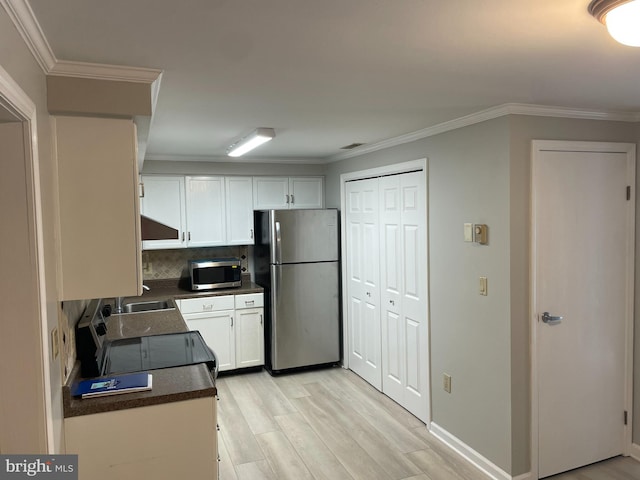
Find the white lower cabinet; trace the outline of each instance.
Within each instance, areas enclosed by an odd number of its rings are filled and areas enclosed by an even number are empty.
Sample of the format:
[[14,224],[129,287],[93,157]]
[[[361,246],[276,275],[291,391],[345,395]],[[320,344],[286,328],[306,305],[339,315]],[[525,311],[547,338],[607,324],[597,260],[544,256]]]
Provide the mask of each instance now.
[[80,478],[95,480],[135,480],[139,479],[172,480],[177,478],[200,479],[218,479],[217,442],[217,406],[214,396],[182,401],[72,417],[64,419],[66,453],[78,455]]
[[218,360],[218,371],[222,371],[264,365],[264,356],[263,293],[252,294],[213,296],[178,300],[177,304],[190,330],[198,330],[209,347],[214,350]]

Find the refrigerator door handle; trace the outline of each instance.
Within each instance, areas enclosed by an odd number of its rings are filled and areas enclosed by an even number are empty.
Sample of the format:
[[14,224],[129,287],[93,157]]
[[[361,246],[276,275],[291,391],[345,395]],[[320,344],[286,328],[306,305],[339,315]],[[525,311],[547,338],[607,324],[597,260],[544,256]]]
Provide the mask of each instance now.
[[282,255],[281,240],[281,235],[280,222],[275,221],[275,263],[277,264],[281,264]]

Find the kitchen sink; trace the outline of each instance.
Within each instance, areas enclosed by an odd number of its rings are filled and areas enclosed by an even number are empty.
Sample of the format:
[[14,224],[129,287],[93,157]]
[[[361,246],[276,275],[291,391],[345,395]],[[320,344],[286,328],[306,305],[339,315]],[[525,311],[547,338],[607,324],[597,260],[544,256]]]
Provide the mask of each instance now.
[[174,302],[170,300],[156,300],[154,301],[128,302],[123,307],[123,313],[134,313],[154,311],[165,310],[172,310],[176,308]]

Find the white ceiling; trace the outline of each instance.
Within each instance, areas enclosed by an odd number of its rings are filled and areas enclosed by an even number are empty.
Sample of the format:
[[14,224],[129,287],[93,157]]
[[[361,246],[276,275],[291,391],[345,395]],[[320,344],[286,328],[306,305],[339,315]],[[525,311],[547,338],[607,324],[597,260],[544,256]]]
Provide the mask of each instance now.
[[370,144],[405,134],[495,106],[511,102],[625,112],[640,112],[640,50],[616,44],[601,25],[586,12],[589,0],[113,0],[28,0],[57,59],[156,68],[164,70],[155,117],[150,132],[146,158],[212,158],[224,156],[227,145],[258,127],[273,127],[277,137],[255,152],[262,158],[326,159],[340,152],[340,147],[355,142]]

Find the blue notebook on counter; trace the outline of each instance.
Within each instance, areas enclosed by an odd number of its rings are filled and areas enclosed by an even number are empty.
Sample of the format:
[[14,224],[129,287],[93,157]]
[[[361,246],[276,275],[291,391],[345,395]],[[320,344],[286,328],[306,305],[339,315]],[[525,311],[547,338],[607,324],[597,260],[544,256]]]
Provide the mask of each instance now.
[[147,372],[136,373],[100,378],[83,380],[73,385],[71,392],[72,396],[79,396],[83,398],[88,398],[151,390],[152,388],[152,375]]

